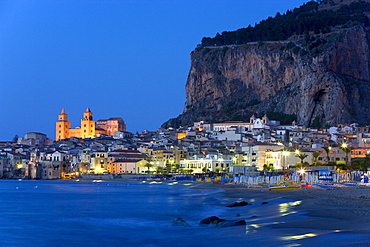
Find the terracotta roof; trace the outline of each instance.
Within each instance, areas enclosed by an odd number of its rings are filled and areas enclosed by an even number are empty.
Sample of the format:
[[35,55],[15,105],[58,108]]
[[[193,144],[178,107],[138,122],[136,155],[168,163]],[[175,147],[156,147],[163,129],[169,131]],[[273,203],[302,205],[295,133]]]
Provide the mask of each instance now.
[[136,163],[142,160],[143,159],[119,159],[113,162],[114,163]]
[[128,153],[135,154],[133,153],[137,154],[141,154],[141,152],[137,150],[114,150],[109,153],[125,153],[123,154],[127,153],[126,154]]
[[111,157],[125,159],[142,159],[146,157],[145,155],[141,154],[109,154],[108,157]]

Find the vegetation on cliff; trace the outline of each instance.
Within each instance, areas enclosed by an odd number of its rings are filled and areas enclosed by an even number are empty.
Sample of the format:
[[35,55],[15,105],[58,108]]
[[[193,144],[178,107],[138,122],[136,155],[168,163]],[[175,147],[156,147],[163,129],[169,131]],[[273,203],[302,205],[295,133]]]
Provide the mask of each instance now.
[[369,26],[369,17],[363,13],[370,11],[370,3],[363,1],[353,2],[348,5],[343,5],[337,10],[318,10],[320,4],[327,1],[310,1],[300,7],[293,10],[289,10],[284,14],[277,13],[275,17],[271,17],[258,23],[254,27],[250,26],[234,31],[226,31],[221,34],[218,33],[214,38],[206,37],[202,39],[202,46],[216,46],[245,44],[249,42],[253,42],[286,40],[293,35],[297,35],[308,34],[309,32],[313,32],[317,34],[330,32],[333,27],[341,26],[345,25],[349,22],[363,23],[365,26]]

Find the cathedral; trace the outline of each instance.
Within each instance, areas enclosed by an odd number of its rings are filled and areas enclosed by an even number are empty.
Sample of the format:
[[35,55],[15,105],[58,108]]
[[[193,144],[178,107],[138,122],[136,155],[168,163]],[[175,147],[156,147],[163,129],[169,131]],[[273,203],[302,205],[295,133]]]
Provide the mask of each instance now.
[[58,120],[56,123],[56,141],[72,137],[85,138],[93,138],[99,135],[103,135],[114,136],[115,131],[126,131],[126,126],[122,118],[112,118],[105,120],[99,120],[95,122],[93,119],[93,114],[89,108],[87,108],[83,115],[83,119],[81,119],[80,126],[73,129],[71,129],[71,124],[68,120],[68,115],[66,114],[64,108],[58,116]]

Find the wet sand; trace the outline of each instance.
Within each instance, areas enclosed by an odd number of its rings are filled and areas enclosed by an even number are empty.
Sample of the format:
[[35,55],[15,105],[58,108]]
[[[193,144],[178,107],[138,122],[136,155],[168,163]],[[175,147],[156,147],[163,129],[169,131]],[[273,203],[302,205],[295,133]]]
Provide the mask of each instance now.
[[197,185],[197,188],[204,189],[208,188],[223,189],[227,197],[234,198],[243,198],[247,199],[262,198],[267,201],[277,198],[283,198],[303,202],[296,206],[297,210],[305,211],[307,216],[311,216],[306,219],[292,222],[283,222],[272,226],[275,228],[303,228],[329,230],[337,230],[341,232],[362,233],[370,233],[370,187],[350,186],[352,187],[338,187],[327,189],[319,188],[315,187],[289,191],[269,191],[266,187],[262,192],[262,188],[247,188],[243,186],[237,186],[229,184],[224,185],[206,183]]

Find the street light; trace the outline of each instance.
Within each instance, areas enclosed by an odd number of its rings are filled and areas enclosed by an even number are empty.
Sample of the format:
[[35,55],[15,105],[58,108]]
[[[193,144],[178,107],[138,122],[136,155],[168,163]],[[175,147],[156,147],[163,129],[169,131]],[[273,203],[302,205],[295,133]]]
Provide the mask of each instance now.
[[234,164],[237,164],[237,157],[234,156],[232,159]]
[[304,168],[300,168],[302,169],[298,170],[298,174],[299,173],[302,175],[306,173],[304,172],[306,172]]

